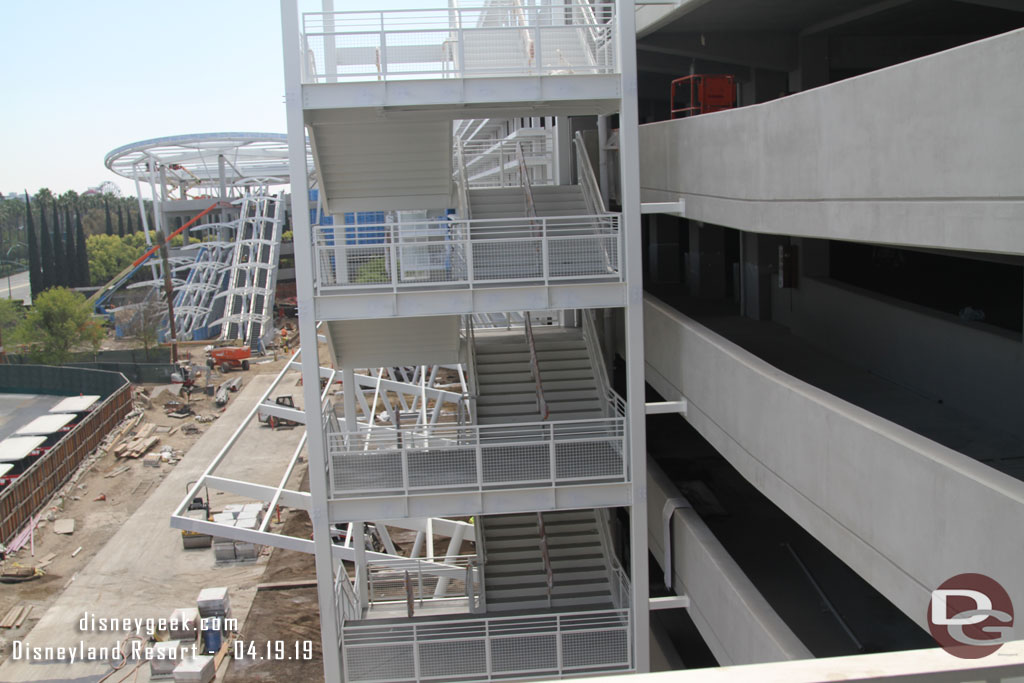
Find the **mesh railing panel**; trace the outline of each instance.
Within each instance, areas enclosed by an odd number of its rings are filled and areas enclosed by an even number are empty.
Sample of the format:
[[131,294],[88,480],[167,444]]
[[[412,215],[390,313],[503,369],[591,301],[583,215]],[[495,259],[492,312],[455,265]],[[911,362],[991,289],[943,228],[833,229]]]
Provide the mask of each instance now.
[[475,449],[437,449],[408,451],[409,483],[411,488],[453,487],[476,484],[477,479],[476,474],[477,470]]
[[485,482],[512,483],[535,481],[542,481],[550,479],[550,464],[549,447],[545,444],[539,445],[523,445],[486,447],[482,448],[483,476]]
[[419,288],[431,285],[468,285],[475,283],[545,282],[584,278],[621,280],[619,249],[619,216],[614,214],[591,216],[491,219],[435,223],[411,222],[361,227],[375,232],[374,244],[341,244],[331,228],[321,228],[317,237],[318,291],[344,289]]
[[614,43],[616,24],[613,3],[549,7],[491,3],[485,6],[433,9],[338,12],[312,12],[303,14],[304,83],[342,82],[368,82],[425,78],[446,78],[508,76],[535,74],[609,74],[617,72]]
[[335,491],[370,490],[385,491],[403,489],[402,460],[402,452],[376,450],[338,455],[332,455],[332,483]]
[[439,425],[429,431],[417,426],[402,430],[380,429],[375,432],[347,435],[328,431],[332,492],[335,497],[389,495],[403,491],[409,494],[426,491],[493,490],[526,483],[543,484],[580,484],[588,481],[627,482],[624,418],[611,418],[502,425]]

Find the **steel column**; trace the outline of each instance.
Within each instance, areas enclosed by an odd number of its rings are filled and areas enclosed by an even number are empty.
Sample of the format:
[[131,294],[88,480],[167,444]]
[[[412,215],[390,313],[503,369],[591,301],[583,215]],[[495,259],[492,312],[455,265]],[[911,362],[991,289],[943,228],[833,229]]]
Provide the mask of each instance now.
[[[307,448],[310,473],[310,490],[312,497],[311,521],[314,529],[314,552],[318,589],[318,604],[321,617],[321,633],[324,679],[332,683],[342,680],[339,644],[340,640],[334,592],[334,564],[329,526],[327,481],[325,475],[325,437],[319,412],[320,403],[319,382],[320,374],[312,276],[297,277],[300,340],[304,348],[301,359],[303,382],[303,399],[308,411],[315,411],[316,419],[307,420]],[[289,171],[291,180],[296,269],[300,273],[313,273],[312,249],[313,237],[309,221],[308,177],[301,81],[303,55],[300,48],[300,30],[297,0],[280,0],[281,14],[289,152]]]
[[639,181],[639,150],[636,56],[635,11],[634,1],[624,0],[617,5],[619,63],[621,70],[621,95],[619,151],[620,169],[620,199],[622,206],[622,226],[627,282],[627,304],[625,310],[625,335],[626,345],[628,441],[632,465],[632,505],[630,509],[631,570],[635,664],[637,672],[646,673],[650,669],[648,560],[647,541],[647,498],[643,316],[643,298],[641,238],[641,203]]

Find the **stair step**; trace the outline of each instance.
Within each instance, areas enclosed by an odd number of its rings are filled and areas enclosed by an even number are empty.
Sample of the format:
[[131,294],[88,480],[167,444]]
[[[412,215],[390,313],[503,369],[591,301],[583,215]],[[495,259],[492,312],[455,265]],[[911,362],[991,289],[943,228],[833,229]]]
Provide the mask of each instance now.
[[[479,396],[477,402],[478,407],[484,406],[513,405],[531,403],[535,404],[537,396],[534,390],[515,392],[509,392],[505,386],[505,392]],[[545,381],[543,388],[546,401],[550,404],[565,401],[596,401],[598,397],[595,385],[585,389],[565,390],[561,389],[555,390],[550,388]]]
[[[485,592],[487,602],[494,600],[500,602],[506,599],[515,598],[538,598],[547,595],[547,584],[543,577],[531,577],[530,581],[525,581],[518,586],[501,586],[494,590],[488,586]],[[610,592],[607,580],[602,581],[563,584],[555,582],[552,588],[552,598],[560,597],[595,596],[602,598],[607,598]]]
[[[486,547],[487,560],[488,564],[501,564],[512,563],[526,559],[535,559],[540,556],[539,539],[535,537],[533,547],[527,549]],[[578,561],[603,558],[601,547],[596,545],[592,552],[581,552],[581,548],[549,547],[549,556],[553,559],[574,559]]]
[[[492,578],[504,579],[510,577],[521,578],[526,575],[544,571],[543,559],[538,555],[536,559],[494,564],[489,560],[486,567],[486,581],[490,582]],[[551,560],[553,574],[557,576],[579,572],[599,572],[603,575],[607,571],[603,555],[596,555],[583,558],[573,557],[565,559],[557,558]]]
[[[556,584],[566,584],[607,581],[607,571],[603,563],[592,568],[586,568],[575,571],[566,570],[560,571],[553,569],[553,576]],[[528,579],[529,576],[536,576],[541,573],[541,580],[544,580],[542,575],[543,569],[542,563],[538,562],[535,568],[536,573],[496,574],[488,573],[486,577],[486,587],[488,592],[493,588],[516,585]]]
[[[587,368],[554,369],[542,370],[542,378],[545,383],[554,380],[581,380],[588,379],[593,380],[592,368]],[[528,371],[524,373],[514,371],[483,374],[478,372],[478,380],[480,385],[494,385],[508,382],[533,381],[532,374]]]
[[[594,608],[609,609],[614,608],[608,593],[591,596],[559,597],[553,597],[551,606],[556,608],[580,606],[593,606]],[[512,599],[508,601],[497,599],[493,605],[488,598],[487,605],[487,611],[531,610],[542,609],[549,607],[546,597],[541,600],[524,600]]]

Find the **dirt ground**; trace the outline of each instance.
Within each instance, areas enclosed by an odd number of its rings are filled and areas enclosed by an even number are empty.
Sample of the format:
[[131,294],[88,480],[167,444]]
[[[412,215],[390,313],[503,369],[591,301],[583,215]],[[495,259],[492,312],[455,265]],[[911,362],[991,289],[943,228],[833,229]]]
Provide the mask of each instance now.
[[[116,457],[113,452],[106,452],[90,464],[87,460],[77,482],[64,497],[54,497],[34,533],[34,547],[29,544],[6,558],[2,566],[35,567],[52,554],[54,558],[41,570],[45,573],[39,579],[17,584],[0,584],[0,618],[16,605],[32,606],[32,611],[19,628],[0,629],[0,664],[10,653],[8,642],[24,637],[53,602],[74,581],[77,571],[86,566],[175,466],[175,457],[154,467],[145,465],[142,458],[133,459]],[[211,423],[196,421],[196,416],[206,417],[219,415],[222,409],[216,406],[213,400],[195,391],[190,402],[195,415],[185,419],[172,418],[165,414],[164,403],[175,397],[166,392],[155,395],[146,408],[146,399],[137,400],[136,405],[145,408],[141,422],[120,440],[125,443],[148,424],[174,431],[153,431],[159,441],[150,452],[159,452],[168,446],[177,458],[187,458],[189,450]],[[243,378],[257,374],[277,374],[287,359],[280,353],[276,361],[272,356],[254,361],[249,371],[242,373]],[[54,532],[54,520],[73,519],[76,527],[71,535],[61,535]],[[214,372],[211,382],[218,383],[226,378]],[[159,385],[139,385],[151,394]]]

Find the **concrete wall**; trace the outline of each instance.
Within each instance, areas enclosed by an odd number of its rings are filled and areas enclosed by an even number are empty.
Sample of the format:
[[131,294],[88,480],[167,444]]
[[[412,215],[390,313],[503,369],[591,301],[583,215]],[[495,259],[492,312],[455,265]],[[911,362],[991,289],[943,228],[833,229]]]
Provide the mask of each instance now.
[[[746,664],[812,658],[812,654],[799,640],[768,603],[693,509],[684,507],[675,510],[672,517],[672,579],[674,591],[690,598],[689,615],[717,661],[722,665]],[[648,541],[650,551],[661,564],[665,565],[664,507],[667,500],[680,497],[680,493],[653,460],[648,459]]]
[[669,201],[685,196],[687,218],[756,232],[1007,253],[1024,253],[1024,135],[1020,135],[1024,88],[1020,88],[1020,66],[1024,61],[1024,30],[1019,30],[775,101],[730,111],[640,126],[641,180],[644,201]]
[[1024,604],[1024,482],[1006,476],[972,459],[889,422],[780,371],[652,297],[645,298],[645,348],[648,382],[668,400],[684,396],[688,401],[688,421],[750,482],[924,629],[930,591],[954,575],[968,571],[984,573],[1003,584],[1016,605]]
[[996,423],[1005,431],[1024,437],[1024,422],[1021,418],[1021,407],[1024,403],[1024,345],[1015,335],[982,325],[963,323],[956,318],[829,281],[804,277],[790,295],[786,322],[793,333],[854,364],[869,368],[873,373],[893,380],[984,421]]

